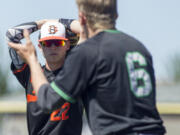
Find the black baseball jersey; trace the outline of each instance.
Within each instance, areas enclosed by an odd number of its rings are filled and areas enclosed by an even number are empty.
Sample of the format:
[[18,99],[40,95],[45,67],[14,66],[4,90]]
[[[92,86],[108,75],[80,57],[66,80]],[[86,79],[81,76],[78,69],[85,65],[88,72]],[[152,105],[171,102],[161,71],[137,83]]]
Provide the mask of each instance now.
[[[108,30],[99,33],[73,49],[70,53],[66,60],[63,68],[59,73],[54,81],[49,85],[42,85],[38,93],[38,103],[42,108],[53,109],[53,107],[49,108],[45,105],[52,103],[44,97],[50,96],[52,91],[54,91],[64,99],[75,104],[76,99],[81,96],[82,97],[90,127],[94,135],[107,135],[115,133],[119,134],[134,133],[132,132],[143,133],[155,133],[164,134],[165,130],[163,123],[156,108],[155,79],[151,54],[148,51],[139,41],[122,32],[114,30]],[[56,103],[54,101],[51,106]],[[41,104],[43,100],[45,103]]]
[[[39,107],[37,103],[37,97],[31,83],[30,70],[28,66],[23,62],[17,54],[15,50],[11,48],[9,48],[10,55],[12,60],[11,69],[18,80],[21,84],[26,90],[27,108],[27,119],[28,129],[29,135],[81,135],[82,127],[82,115],[83,111],[81,101],[79,98],[75,105],[68,102],[65,102],[62,106],[58,106],[57,109],[49,113],[46,113],[42,111]],[[30,33],[32,33],[38,30],[37,26],[35,22],[28,22],[30,23],[25,23],[17,26],[8,30],[6,34],[7,38],[7,40],[12,42],[19,43],[20,43],[20,40],[24,38],[22,33],[24,29],[28,29]],[[52,82],[55,78],[55,77],[61,69],[59,69],[55,71],[50,71],[48,70],[44,67],[42,67],[44,74],[49,82]],[[57,100],[59,99],[59,95],[57,95],[55,91],[54,93],[51,93],[53,97],[47,97],[50,99]]]
[[[37,96],[36,96],[31,83],[30,71],[29,67],[25,64],[22,69],[20,69],[16,70],[16,69],[12,63],[11,68],[14,74],[21,84],[26,90],[27,108],[27,117],[28,129],[29,135],[77,135],[81,135],[82,123],[82,108],[81,103],[80,101],[75,104],[72,104],[68,102],[66,102],[56,110],[50,113],[51,114],[43,112],[42,111],[39,107],[36,102],[37,100]],[[49,82],[53,81],[55,77],[61,69],[51,72],[44,67],[42,69],[44,70],[44,74]],[[54,95],[53,98],[57,100],[58,100],[59,96],[57,96],[54,91]]]

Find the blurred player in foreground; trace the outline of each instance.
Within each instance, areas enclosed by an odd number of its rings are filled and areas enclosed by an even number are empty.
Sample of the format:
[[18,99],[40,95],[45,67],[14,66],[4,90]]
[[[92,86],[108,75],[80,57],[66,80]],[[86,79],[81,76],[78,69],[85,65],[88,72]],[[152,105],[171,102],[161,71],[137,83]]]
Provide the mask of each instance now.
[[[28,35],[27,31],[24,32],[27,41],[26,46],[22,47],[17,44],[9,43],[10,46],[16,49],[21,56],[25,59],[31,68],[32,80],[33,86],[38,96],[38,103],[41,107],[43,111],[50,111],[55,109],[66,101],[73,103],[80,97],[82,97],[88,119],[88,121],[94,135],[165,135],[165,129],[162,121],[156,108],[156,94],[154,70],[151,55],[144,45],[132,37],[120,31],[116,30],[115,25],[118,14],[117,11],[117,0],[76,0],[79,11],[79,19],[82,29],[80,36],[81,43],[73,49],[66,59],[62,71],[58,74],[53,82],[49,83],[48,82],[40,70],[41,70],[35,54],[35,50]],[[53,101],[47,98],[51,96],[55,92],[59,96],[59,100]]]
[[[78,101],[76,104],[70,104],[69,102],[65,102],[62,106],[58,106],[58,109],[53,111],[49,114],[44,112],[38,107],[37,102],[37,97],[34,90],[32,86],[31,80],[30,69],[28,65],[21,60],[14,49],[9,48],[10,55],[12,60],[11,68],[13,73],[21,84],[26,90],[27,108],[27,117],[28,129],[29,135],[61,135],[59,134],[66,135],[81,135],[82,123],[82,109],[81,102]],[[42,66],[42,71],[43,69],[44,74],[49,82],[52,82],[57,74],[59,73],[63,65],[67,52],[70,48],[70,44],[72,46],[76,44],[77,35],[71,32],[70,27],[76,22],[72,20],[64,19],[60,19],[61,23],[57,21],[52,21],[42,20],[35,22],[31,22],[22,24],[12,28],[8,30],[7,35],[8,40],[12,42],[19,43],[22,38],[23,40],[23,30],[27,28],[30,33],[32,33],[40,29],[40,37],[38,46],[42,53],[45,59],[45,66]],[[48,97],[49,99],[52,98],[58,100],[59,96],[54,91],[52,97]],[[69,37],[69,41],[67,38],[65,37]]]

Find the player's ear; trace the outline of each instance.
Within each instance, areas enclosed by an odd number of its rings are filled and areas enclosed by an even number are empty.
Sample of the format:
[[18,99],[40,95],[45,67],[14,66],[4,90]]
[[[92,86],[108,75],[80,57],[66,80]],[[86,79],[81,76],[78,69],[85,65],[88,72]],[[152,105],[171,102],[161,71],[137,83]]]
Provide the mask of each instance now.
[[83,14],[85,13],[79,12],[79,21],[81,25],[85,25],[86,23],[86,16]]
[[70,42],[68,41],[66,41],[66,50],[69,50],[70,48]]

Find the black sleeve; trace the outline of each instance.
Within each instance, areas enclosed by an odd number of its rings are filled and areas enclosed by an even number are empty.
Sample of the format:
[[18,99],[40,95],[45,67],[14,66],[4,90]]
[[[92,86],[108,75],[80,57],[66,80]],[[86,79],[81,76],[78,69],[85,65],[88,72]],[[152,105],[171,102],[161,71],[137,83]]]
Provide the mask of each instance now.
[[62,69],[56,77],[54,81],[49,85],[45,85],[41,87],[38,93],[38,103],[42,109],[46,111],[51,109],[54,110],[57,106],[57,104],[62,104],[63,100],[64,100],[71,103],[75,103],[76,101],[80,96],[90,82],[91,74],[95,68],[95,64],[92,64],[91,61],[95,62],[96,61],[90,58],[92,60],[87,59],[87,56],[85,51],[77,49],[80,45],[73,48],[73,49],[70,53],[65,60],[65,62]]
[[43,112],[47,112],[48,113],[59,108],[59,106],[62,106],[65,101],[65,100],[58,95],[50,86],[51,85],[45,84],[41,86],[38,93],[38,102],[37,102],[39,106],[42,110]]
[[74,19],[70,19],[60,18],[59,21],[61,23],[68,29],[70,29],[70,25],[72,22],[73,20],[74,22]]
[[17,69],[14,65],[15,64],[11,63],[11,69],[13,73],[22,86],[26,89],[27,89],[28,82],[30,81],[30,70],[28,65],[27,64],[23,64],[21,68]]
[[82,48],[78,46],[72,50],[68,55],[66,58],[64,65],[62,69],[59,73],[55,80],[51,83],[51,87],[63,98],[69,102],[73,103],[76,102],[76,97],[77,99],[86,88],[88,83],[88,76],[87,69],[90,68],[95,65],[89,65],[88,63],[88,59],[86,59],[85,54],[85,52],[81,51],[82,50],[77,48]]
[[79,39],[79,35],[76,33],[72,32],[70,26],[73,20],[74,22],[74,19],[66,19],[63,18],[59,19],[59,22],[63,24],[65,26],[66,30],[66,38],[68,38],[70,42],[71,47],[75,46],[75,44],[76,46]]
[[[28,82],[29,81],[30,73],[29,67],[24,62],[18,55],[14,49],[13,48],[9,48],[9,53],[12,61],[11,65],[11,69],[13,73],[16,77],[17,79],[26,90]],[[7,41],[17,43],[21,43],[21,41],[24,37],[23,34],[23,30],[26,29],[28,30],[30,34],[38,30],[38,27],[36,23],[34,22],[27,22],[29,23],[24,23],[16,26],[7,30],[6,35],[6,37]]]

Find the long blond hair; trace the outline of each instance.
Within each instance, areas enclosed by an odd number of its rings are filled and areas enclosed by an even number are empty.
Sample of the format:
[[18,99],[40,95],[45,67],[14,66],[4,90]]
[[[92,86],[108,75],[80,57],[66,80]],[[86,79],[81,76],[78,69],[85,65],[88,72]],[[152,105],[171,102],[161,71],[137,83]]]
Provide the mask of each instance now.
[[76,0],[80,13],[81,12],[86,15],[87,22],[89,26],[92,30],[103,29],[111,29],[115,28],[115,24],[117,16],[117,1],[115,0]]

